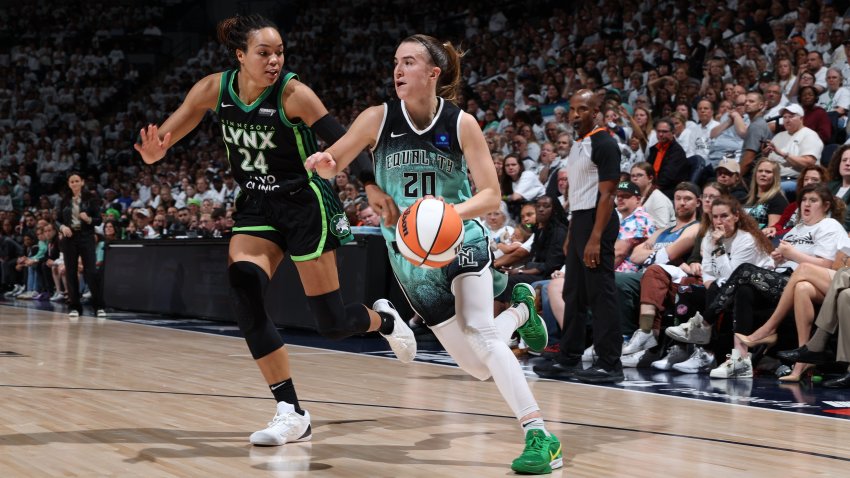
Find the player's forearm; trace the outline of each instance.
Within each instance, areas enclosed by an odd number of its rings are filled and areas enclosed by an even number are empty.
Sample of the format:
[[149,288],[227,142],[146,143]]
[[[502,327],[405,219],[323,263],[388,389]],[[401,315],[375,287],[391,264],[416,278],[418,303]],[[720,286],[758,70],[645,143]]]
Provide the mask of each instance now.
[[501,198],[497,189],[488,188],[479,191],[471,198],[466,201],[455,205],[455,210],[463,220],[476,218],[498,209]]

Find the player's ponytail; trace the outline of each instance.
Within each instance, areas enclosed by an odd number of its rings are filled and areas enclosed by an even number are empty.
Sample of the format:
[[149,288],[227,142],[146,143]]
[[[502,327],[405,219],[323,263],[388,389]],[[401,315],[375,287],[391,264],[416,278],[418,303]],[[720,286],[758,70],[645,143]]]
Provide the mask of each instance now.
[[415,34],[405,39],[402,43],[407,42],[416,42],[424,46],[428,52],[432,62],[435,66],[439,67],[441,71],[437,85],[437,95],[456,104],[460,90],[461,80],[461,58],[464,54],[457,50],[451,42],[441,42],[432,36],[421,34]]
[[461,58],[464,54],[457,50],[451,42],[447,41],[442,45],[446,53],[446,65],[443,69],[438,86],[438,95],[449,101],[456,103],[459,95],[461,84]]
[[239,15],[225,19],[218,23],[217,28],[217,37],[220,43],[224,45],[227,49],[235,53],[237,49],[244,51],[248,50],[247,49],[248,38],[251,32],[269,27],[277,30],[277,26],[271,21],[259,14],[252,14],[247,16]]

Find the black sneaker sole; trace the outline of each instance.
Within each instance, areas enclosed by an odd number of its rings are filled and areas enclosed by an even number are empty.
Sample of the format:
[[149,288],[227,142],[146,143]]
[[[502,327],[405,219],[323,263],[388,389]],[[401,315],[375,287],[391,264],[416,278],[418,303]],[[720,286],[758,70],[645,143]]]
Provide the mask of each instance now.
[[602,375],[590,375],[576,374],[575,376],[579,381],[587,383],[613,383],[620,382],[626,380],[622,372],[618,374]]

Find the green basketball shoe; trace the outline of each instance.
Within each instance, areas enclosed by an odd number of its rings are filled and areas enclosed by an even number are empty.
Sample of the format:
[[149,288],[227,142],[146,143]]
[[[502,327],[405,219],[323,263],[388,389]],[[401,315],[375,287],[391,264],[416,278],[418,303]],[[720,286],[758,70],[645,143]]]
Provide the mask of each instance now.
[[517,331],[529,349],[535,352],[540,352],[548,345],[548,331],[545,323],[537,312],[535,304],[535,291],[529,284],[523,283],[519,283],[514,286],[512,293],[511,300],[514,307],[523,302],[529,310],[529,317],[527,321],[517,329]]
[[511,467],[513,471],[523,474],[546,474],[551,473],[554,469],[561,468],[563,464],[562,448],[558,439],[553,435],[546,436],[543,430],[537,429],[529,429],[526,434],[526,444],[523,453],[513,461]]

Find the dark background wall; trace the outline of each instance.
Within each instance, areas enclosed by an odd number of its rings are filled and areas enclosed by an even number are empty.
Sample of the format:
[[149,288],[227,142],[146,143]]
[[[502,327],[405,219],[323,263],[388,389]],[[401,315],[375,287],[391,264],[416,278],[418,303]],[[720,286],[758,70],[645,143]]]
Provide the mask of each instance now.
[[[226,261],[228,244],[226,240],[197,240],[187,241],[174,240],[170,241],[137,241],[116,243],[107,248],[104,274],[106,306],[118,309],[180,316],[207,318],[226,321],[235,321],[230,306]],[[362,235],[338,250],[337,257],[342,295],[346,303],[364,303],[370,306],[377,298],[389,298],[399,310],[404,318],[409,318],[412,314],[393,277],[387,259],[386,247],[381,236]],[[276,272],[266,296],[266,310],[278,325],[312,329],[316,329],[295,266],[287,257]]]

